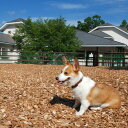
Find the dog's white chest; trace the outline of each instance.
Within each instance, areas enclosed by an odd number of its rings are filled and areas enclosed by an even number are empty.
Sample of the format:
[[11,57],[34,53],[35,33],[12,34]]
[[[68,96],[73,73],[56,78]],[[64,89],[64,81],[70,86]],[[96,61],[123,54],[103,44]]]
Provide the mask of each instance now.
[[73,90],[73,95],[76,99],[80,100],[80,101],[85,99],[88,95],[93,87],[95,86],[95,82],[89,78],[88,77],[84,77],[81,83],[74,89]]

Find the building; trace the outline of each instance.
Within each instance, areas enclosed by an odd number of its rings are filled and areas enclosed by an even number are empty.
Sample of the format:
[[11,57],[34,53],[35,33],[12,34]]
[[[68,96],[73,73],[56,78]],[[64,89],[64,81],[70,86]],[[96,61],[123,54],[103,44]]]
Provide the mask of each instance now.
[[23,19],[21,18],[20,18],[7,22],[0,27],[0,31],[6,34],[8,34],[12,36],[15,32],[17,28],[17,24],[18,25],[23,23]]
[[[81,47],[81,51],[85,53],[86,59],[86,65],[88,65],[87,62],[91,60],[92,62],[93,60],[93,65],[97,65],[97,53],[101,53],[104,52],[108,53],[115,52],[128,52],[128,32],[125,31],[118,27],[108,23],[105,23],[104,25],[96,27],[88,33],[78,30],[76,30],[76,35],[78,38],[82,43]],[[16,51],[17,50],[16,47],[15,42],[12,38],[12,37],[16,30],[18,25],[23,23],[23,19],[19,18],[8,22],[7,22],[0,27],[0,50],[1,56],[4,55],[10,55],[10,53],[16,56],[15,58],[13,57],[14,60],[17,60],[18,58],[18,53],[12,51]],[[12,58],[12,57],[7,58],[11,60]],[[15,62],[17,61],[9,61],[11,62]],[[100,56],[102,57],[103,55],[101,54]],[[8,51],[6,52],[3,51]],[[10,50],[11,52],[9,52]],[[127,59],[126,61],[128,61]]]
[[[98,63],[94,62],[98,60],[95,59],[95,56],[97,56],[97,52],[100,53],[104,52],[108,53],[117,52],[128,52],[128,31],[127,31],[123,28],[118,27],[113,25],[109,23],[106,23],[93,29],[88,33],[78,31],[77,34],[79,39],[82,40],[83,44],[82,45],[82,49],[85,50],[86,57],[89,58],[89,56],[93,57],[93,62],[94,65]],[[127,58],[128,58],[128,55],[125,55],[123,56],[119,54],[118,53],[117,58],[121,56]],[[120,62],[124,60],[118,60],[118,59],[116,60]],[[128,62],[128,59],[126,59],[125,62]],[[101,57],[103,56],[101,53]],[[114,60],[112,61],[117,61],[115,60]],[[107,55],[106,56],[107,58]]]
[[[12,37],[15,32],[17,28],[17,25],[23,23],[23,19],[20,18],[18,19],[7,22],[0,27],[0,63],[12,63],[17,62],[18,57],[18,53],[14,52],[17,51],[16,46],[16,44]],[[14,61],[11,60],[16,60]]]

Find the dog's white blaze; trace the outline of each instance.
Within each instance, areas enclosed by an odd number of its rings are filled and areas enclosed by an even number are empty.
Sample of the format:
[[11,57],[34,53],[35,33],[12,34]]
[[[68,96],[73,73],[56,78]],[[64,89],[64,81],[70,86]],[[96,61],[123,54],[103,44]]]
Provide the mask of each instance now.
[[68,65],[64,67],[63,72],[69,67]]
[[65,70],[70,66],[65,66],[62,73],[58,76],[60,82],[61,81],[65,81],[69,76],[64,75]]

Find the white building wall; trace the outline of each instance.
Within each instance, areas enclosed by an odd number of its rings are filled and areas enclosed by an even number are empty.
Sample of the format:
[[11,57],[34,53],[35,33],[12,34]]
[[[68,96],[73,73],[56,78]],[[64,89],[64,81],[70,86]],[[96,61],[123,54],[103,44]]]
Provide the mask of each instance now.
[[[19,56],[19,52],[18,54],[17,49],[15,49],[11,52],[8,52],[9,57],[10,55],[9,59],[11,60],[10,63],[14,63],[18,62]],[[9,50],[10,50],[10,49],[9,48]]]
[[16,31],[16,27],[13,25],[8,26],[6,29],[5,28],[3,32],[6,34],[14,35],[14,34]]
[[18,54],[17,49],[10,45],[0,44],[0,48],[4,48],[5,50],[6,51],[7,51],[4,58],[4,54],[3,56],[2,51],[0,51],[0,63],[14,63],[18,62],[19,56],[19,52]]

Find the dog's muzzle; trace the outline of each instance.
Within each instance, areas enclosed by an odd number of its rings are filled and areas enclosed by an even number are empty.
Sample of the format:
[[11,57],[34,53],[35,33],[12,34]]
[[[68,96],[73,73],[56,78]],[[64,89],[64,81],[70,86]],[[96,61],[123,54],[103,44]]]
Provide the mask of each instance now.
[[62,81],[59,81],[59,77],[56,77],[57,82],[58,84],[62,84],[71,79],[70,78],[69,76],[66,80]]

